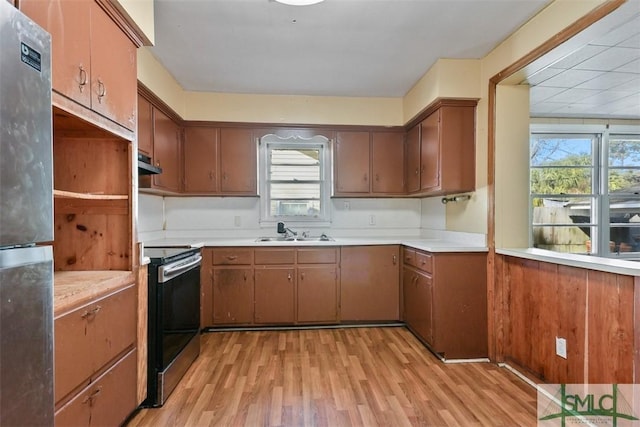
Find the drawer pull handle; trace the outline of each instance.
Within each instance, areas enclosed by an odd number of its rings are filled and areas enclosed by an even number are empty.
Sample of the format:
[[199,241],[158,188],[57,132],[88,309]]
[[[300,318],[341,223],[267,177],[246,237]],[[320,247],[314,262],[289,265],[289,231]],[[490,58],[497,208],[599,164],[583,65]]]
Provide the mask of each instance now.
[[227,256],[227,259],[230,261],[236,260],[237,258],[237,256],[233,255],[229,255],[231,256]]
[[101,309],[101,305],[100,307],[99,305],[94,308],[90,310],[85,311],[81,316],[82,319],[87,319],[87,318],[95,316]]
[[393,265],[396,265],[397,263],[397,256],[395,255],[393,255]]

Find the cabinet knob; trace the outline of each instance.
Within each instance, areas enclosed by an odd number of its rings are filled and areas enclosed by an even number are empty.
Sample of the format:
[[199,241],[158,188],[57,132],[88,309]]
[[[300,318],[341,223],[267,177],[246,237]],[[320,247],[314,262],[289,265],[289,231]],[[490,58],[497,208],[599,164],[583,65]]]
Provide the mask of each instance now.
[[305,274],[303,271],[301,274],[301,280],[304,280],[305,276]]
[[416,168],[415,173],[415,175],[419,175],[419,168]]
[[368,175],[366,174],[365,173],[363,178],[365,182],[366,181],[368,180]]
[[375,178],[376,182],[379,182],[380,181],[379,174],[376,174]]
[[238,257],[234,255],[231,255],[227,256],[227,259],[230,261],[236,260],[237,258]]
[[292,279],[291,273],[288,273],[288,281],[291,281]]
[[82,93],[87,82],[87,73],[82,64],[80,65],[79,66],[79,89]]
[[394,254],[392,259],[393,265],[396,265],[397,263],[397,256]]

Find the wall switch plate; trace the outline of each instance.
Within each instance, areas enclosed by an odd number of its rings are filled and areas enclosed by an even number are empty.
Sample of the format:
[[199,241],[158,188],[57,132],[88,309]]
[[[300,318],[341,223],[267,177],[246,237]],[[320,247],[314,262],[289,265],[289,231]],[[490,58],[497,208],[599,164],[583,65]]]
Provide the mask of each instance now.
[[567,348],[566,339],[564,338],[556,337],[556,355],[557,355],[565,359],[567,359]]
[[343,202],[343,206],[345,211],[349,211],[350,209],[350,201],[346,200]]

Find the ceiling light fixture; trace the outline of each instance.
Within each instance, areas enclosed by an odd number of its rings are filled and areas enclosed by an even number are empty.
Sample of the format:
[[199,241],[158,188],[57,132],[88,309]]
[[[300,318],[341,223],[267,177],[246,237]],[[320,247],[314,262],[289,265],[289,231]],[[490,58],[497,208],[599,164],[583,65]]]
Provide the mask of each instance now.
[[304,6],[316,4],[321,2],[325,0],[275,0],[276,2],[288,5],[297,6]]

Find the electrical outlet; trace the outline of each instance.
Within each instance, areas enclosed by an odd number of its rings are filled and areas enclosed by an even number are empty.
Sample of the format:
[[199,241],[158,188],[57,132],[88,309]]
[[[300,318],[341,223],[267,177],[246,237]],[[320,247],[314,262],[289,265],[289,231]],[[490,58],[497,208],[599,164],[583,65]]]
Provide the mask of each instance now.
[[374,225],[376,224],[376,220],[375,215],[370,215],[369,218],[369,225]]
[[556,355],[561,357],[565,359],[567,359],[567,348],[566,339],[564,338],[556,337]]
[[350,201],[346,200],[343,202],[343,206],[345,211],[349,211],[350,209]]
[[234,226],[236,227],[240,227],[241,225],[241,217],[239,216],[234,216]]

